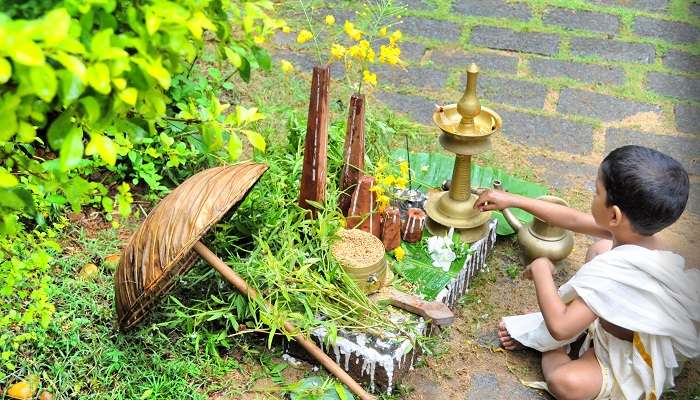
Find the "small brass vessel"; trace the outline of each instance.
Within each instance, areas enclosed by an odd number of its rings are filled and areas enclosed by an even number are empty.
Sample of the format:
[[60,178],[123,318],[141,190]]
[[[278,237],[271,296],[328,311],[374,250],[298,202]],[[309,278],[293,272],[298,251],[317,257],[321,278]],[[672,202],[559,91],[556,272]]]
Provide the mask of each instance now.
[[[525,227],[520,221],[508,208],[501,210],[508,224],[517,232],[517,238],[525,257],[528,262],[540,257],[544,257],[549,258],[553,263],[564,259],[572,252],[574,245],[574,233],[568,230],[548,224],[544,221],[535,217],[531,223]],[[545,195],[537,198],[537,199],[569,207],[568,203],[564,200],[558,197],[549,195]],[[501,182],[495,180],[493,184],[495,189],[502,190]]]
[[455,154],[455,163],[449,190],[430,194],[424,207],[428,215],[427,228],[432,235],[444,235],[452,227],[465,242],[475,242],[486,234],[491,216],[490,212],[482,212],[472,207],[477,198],[471,189],[471,156],[485,152],[491,148],[491,135],[499,132],[502,124],[501,117],[494,111],[486,107],[482,107],[476,94],[476,82],[479,70],[473,62],[467,69],[467,84],[463,95],[457,104],[448,105],[437,108],[433,115],[433,121],[442,131],[439,141],[443,148]]

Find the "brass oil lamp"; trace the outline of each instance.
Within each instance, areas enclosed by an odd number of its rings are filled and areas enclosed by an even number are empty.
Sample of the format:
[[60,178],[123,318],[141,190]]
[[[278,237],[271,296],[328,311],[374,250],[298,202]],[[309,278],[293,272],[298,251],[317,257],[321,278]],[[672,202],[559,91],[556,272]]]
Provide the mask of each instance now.
[[493,110],[481,106],[476,94],[476,84],[479,68],[473,63],[467,68],[467,82],[465,91],[458,103],[439,107],[433,114],[433,120],[442,132],[438,141],[444,149],[455,154],[455,162],[449,191],[431,193],[425,205],[425,209],[428,215],[427,228],[432,235],[443,235],[453,227],[465,242],[475,242],[486,234],[491,213],[478,211],[473,206],[477,198],[471,191],[471,159],[473,155],[483,153],[491,148],[491,135],[498,132],[502,125],[501,117]]

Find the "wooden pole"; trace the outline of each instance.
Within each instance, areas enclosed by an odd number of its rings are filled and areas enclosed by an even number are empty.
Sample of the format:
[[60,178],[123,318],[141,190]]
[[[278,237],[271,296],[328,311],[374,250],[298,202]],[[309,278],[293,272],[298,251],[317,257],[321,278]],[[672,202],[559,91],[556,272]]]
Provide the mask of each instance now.
[[306,202],[309,200],[323,204],[325,197],[325,193],[327,170],[327,154],[329,111],[329,97],[328,93],[330,80],[330,65],[314,66],[313,72],[308,113],[307,129],[304,147],[304,160],[301,179],[299,202],[300,207],[311,210],[314,218],[316,214],[316,208]]
[[356,93],[351,96],[347,121],[346,134],[344,148],[344,162],[341,175],[340,184],[341,195],[339,201],[339,206],[344,215],[347,216],[351,201],[351,197],[355,186],[358,182],[364,168],[365,142],[365,98],[363,94]]
[[[335,376],[362,400],[375,400],[375,398],[365,391],[360,384],[355,381],[352,377],[314,343],[307,339],[299,333],[294,333],[298,330],[289,321],[285,321],[283,330],[292,335],[299,344],[331,373]],[[239,291],[251,298],[256,298],[259,294],[252,288],[234,271],[222,260],[212,252],[202,243],[198,241],[192,248],[208,263],[215,269]]]

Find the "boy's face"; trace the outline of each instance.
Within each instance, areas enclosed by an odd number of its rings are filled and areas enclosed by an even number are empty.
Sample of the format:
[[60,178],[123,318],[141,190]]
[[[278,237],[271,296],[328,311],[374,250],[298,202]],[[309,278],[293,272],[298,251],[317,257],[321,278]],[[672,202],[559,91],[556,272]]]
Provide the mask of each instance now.
[[593,216],[596,223],[603,227],[608,228],[610,220],[612,214],[610,208],[606,206],[607,194],[603,183],[601,177],[600,171],[598,171],[595,184],[596,190],[592,202],[591,209],[591,213]]

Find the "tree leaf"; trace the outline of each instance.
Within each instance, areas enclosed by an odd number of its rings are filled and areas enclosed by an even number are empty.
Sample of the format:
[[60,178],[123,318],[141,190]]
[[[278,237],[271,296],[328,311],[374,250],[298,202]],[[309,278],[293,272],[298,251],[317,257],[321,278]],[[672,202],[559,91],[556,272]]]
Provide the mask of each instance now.
[[24,143],[31,143],[36,137],[36,127],[32,125],[25,121],[20,121],[19,126],[17,133],[17,140]]
[[64,52],[59,52],[51,57],[60,63],[70,72],[80,78],[83,84],[87,83],[87,70],[85,66],[81,60],[77,57],[71,55]]
[[243,129],[245,130],[241,130],[246,136],[251,145],[255,148],[263,152],[265,152],[266,147],[266,143],[264,137],[259,133],[251,130],[247,130]]
[[136,103],[138,95],[138,90],[134,88],[130,87],[125,89],[119,93],[119,97],[123,102],[132,106],[134,106]]
[[62,100],[63,107],[66,108],[81,96],[85,89],[85,85],[77,75],[75,75],[67,70],[60,70],[56,72],[58,76],[60,84],[60,96]]
[[48,103],[52,100],[56,93],[58,83],[54,69],[48,65],[44,65],[31,68],[29,74],[33,90],[36,95],[44,101]]
[[100,102],[93,96],[86,96],[80,99],[80,103],[83,107],[85,111],[86,120],[89,124],[93,124],[98,121],[102,114]]
[[82,159],[84,146],[82,141],[83,137],[83,132],[81,127],[73,127],[65,137],[60,149],[59,163],[61,171],[66,171],[77,166]]
[[9,141],[12,137],[16,133],[18,126],[15,110],[13,109],[4,109],[0,111],[0,141]]
[[15,186],[19,184],[19,180],[13,175],[5,169],[4,168],[0,168],[0,188],[10,188]]
[[32,41],[27,39],[18,40],[11,45],[5,50],[8,52],[15,62],[30,66],[40,66],[46,63],[42,49],[37,44]]
[[47,45],[52,46],[62,41],[68,35],[70,27],[71,18],[65,8],[58,8],[48,12],[45,16],[43,22],[43,37]]
[[212,122],[201,125],[202,138],[209,151],[215,151],[221,148],[223,145],[222,129],[220,125]]
[[85,155],[90,155],[97,154],[110,165],[116,165],[117,148],[113,141],[109,137],[98,134],[93,134],[85,150]]
[[103,63],[99,62],[89,66],[87,72],[87,78],[90,85],[98,92],[104,94],[109,94],[111,90],[111,86],[110,73],[108,66]]
[[230,159],[233,161],[237,160],[240,156],[242,152],[242,143],[240,139],[237,134],[231,133],[228,144],[227,149]]
[[227,59],[231,65],[238,69],[241,65],[242,61],[241,56],[227,47],[225,47],[224,50]]
[[256,47],[253,49],[253,53],[258,64],[263,70],[269,70],[271,66],[271,58],[268,52],[262,48]]
[[11,78],[12,74],[12,67],[8,60],[4,57],[0,57],[0,84],[4,84],[5,83]]

